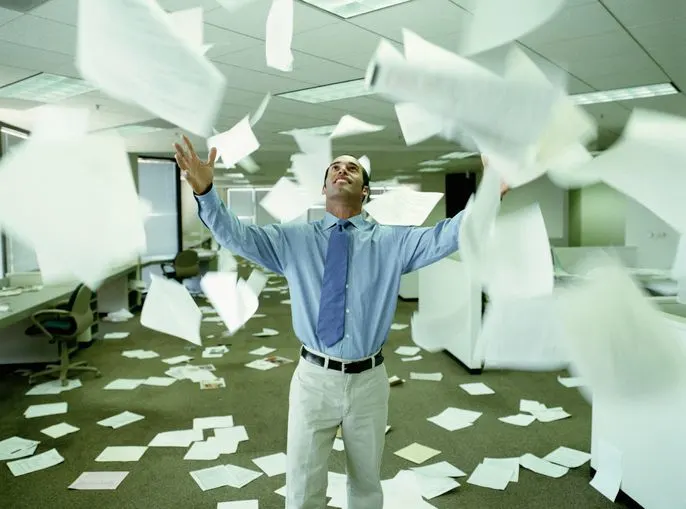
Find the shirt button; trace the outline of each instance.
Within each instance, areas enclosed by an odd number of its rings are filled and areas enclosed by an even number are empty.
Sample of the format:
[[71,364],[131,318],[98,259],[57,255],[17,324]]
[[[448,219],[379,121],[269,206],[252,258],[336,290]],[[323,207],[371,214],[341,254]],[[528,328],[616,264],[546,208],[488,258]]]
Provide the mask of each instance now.
[[348,335],[347,333],[345,336],[346,339],[349,339],[350,337],[349,333]]
[[345,288],[348,289],[349,287],[348,283],[347,285],[346,283]]
[[348,309],[346,309],[346,313],[349,313],[351,311]]

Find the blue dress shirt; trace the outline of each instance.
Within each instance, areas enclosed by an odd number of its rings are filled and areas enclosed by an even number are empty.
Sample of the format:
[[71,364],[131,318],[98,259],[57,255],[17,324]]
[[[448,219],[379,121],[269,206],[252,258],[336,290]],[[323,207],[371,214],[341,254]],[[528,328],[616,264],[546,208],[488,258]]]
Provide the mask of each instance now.
[[428,265],[458,250],[458,235],[462,212],[452,218],[440,221],[433,227],[407,227],[379,225],[368,221],[360,215],[349,218],[350,252],[347,281],[345,331],[343,339],[331,347],[326,347],[316,336],[321,288],[329,235],[338,218],[327,212],[324,219],[310,223],[291,223],[262,226],[244,225],[223,203],[214,187],[204,195],[197,196],[200,218],[220,245],[239,255],[286,277],[290,290],[293,326],[296,335],[307,349],[346,360],[354,360],[367,357],[380,350],[386,340],[395,313],[401,275]]

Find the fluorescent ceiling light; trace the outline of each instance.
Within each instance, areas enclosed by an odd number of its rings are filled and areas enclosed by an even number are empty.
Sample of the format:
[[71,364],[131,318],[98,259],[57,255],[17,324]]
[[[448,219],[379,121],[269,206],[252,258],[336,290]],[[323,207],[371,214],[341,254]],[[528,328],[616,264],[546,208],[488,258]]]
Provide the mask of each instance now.
[[429,160],[423,161],[418,164],[421,166],[438,166],[443,165],[449,163],[449,161],[444,159],[445,160]]
[[83,80],[46,73],[41,73],[0,88],[0,97],[26,100],[39,102],[50,103],[57,102],[78,95],[96,90],[95,87]]
[[358,1],[350,0],[304,0],[305,2],[342,18],[349,18],[371,12],[388,7],[408,2],[410,0],[362,0]]
[[364,78],[361,79],[314,87],[296,91],[277,94],[278,97],[285,98],[312,104],[316,104],[338,100],[372,95],[374,92],[367,89]]
[[244,179],[245,177],[243,173],[227,173],[223,174],[219,174],[216,176],[223,178],[231,178]]
[[480,155],[476,152],[465,152],[455,151],[457,152],[453,152],[440,156],[441,159],[461,159],[468,158],[470,157]]
[[297,132],[298,133],[304,133],[314,135],[330,135],[334,131],[338,124],[329,125],[300,129],[295,129],[287,131],[282,131],[278,134],[292,135]]
[[670,83],[657,84],[627,88],[577,94],[570,96],[575,103],[579,105],[585,105],[637,99],[667,95],[677,94],[680,92]]
[[425,173],[444,172],[446,168],[439,167],[424,167],[420,169],[417,171]]
[[143,125],[129,124],[130,125],[125,125],[115,128],[115,131],[119,134],[123,136],[130,136],[137,135],[146,134],[159,131],[164,130],[163,128]]

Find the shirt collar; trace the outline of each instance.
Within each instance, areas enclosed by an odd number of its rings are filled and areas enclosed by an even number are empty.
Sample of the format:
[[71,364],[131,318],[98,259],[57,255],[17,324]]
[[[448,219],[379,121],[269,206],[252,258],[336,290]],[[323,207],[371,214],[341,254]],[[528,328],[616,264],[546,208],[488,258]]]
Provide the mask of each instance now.
[[[323,227],[325,230],[330,228],[338,222],[339,218],[328,212],[326,212],[323,221]],[[367,223],[362,214],[358,214],[358,215],[351,217],[348,219],[357,229],[361,229],[365,227]]]

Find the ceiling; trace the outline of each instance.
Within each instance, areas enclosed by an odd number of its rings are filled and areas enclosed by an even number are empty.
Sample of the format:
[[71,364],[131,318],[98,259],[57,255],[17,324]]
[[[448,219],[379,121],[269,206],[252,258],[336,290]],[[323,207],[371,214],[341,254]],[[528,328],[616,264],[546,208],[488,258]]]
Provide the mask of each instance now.
[[[205,25],[205,42],[215,44],[207,55],[228,78],[228,86],[216,128],[223,132],[257,107],[267,92],[273,94],[364,77],[366,66],[381,37],[400,44],[402,27],[410,29],[430,41],[456,51],[460,36],[478,0],[417,0],[345,20],[296,0],[293,37],[294,71],[286,73],[266,67],[264,53],[265,23],[270,0],[257,0],[230,14],[214,0],[157,0],[167,11],[203,6]],[[567,0],[565,8],[545,25],[518,41],[545,71],[565,72],[570,94],[672,81],[681,90],[686,90],[686,2],[682,0]],[[263,170],[254,176],[254,181],[276,180],[289,165],[289,156],[297,149],[291,138],[278,131],[333,124],[346,113],[368,122],[388,126],[381,132],[334,141],[334,152],[370,156],[375,177],[384,177],[397,171],[415,172],[417,163],[460,148],[436,138],[412,147],[405,147],[391,103],[371,96],[313,105],[275,97],[254,130],[262,146],[253,156]],[[36,7],[26,13],[10,10],[15,0],[0,0],[0,87],[42,71],[79,78],[73,63],[76,45],[77,0],[33,1]],[[585,106],[601,127],[597,148],[605,148],[618,137],[633,107],[644,107],[686,116],[686,97],[681,94],[650,99]],[[154,116],[140,108],[120,103],[96,91],[69,99],[63,103],[91,107],[96,129],[149,120]],[[127,138],[130,152],[147,154],[171,154],[170,149],[180,130],[171,129]],[[15,102],[0,101],[0,121],[21,127],[27,125],[29,103],[20,109]],[[504,50],[495,50],[478,57],[485,65],[496,65]],[[200,146],[205,145],[202,139],[192,138]],[[451,168],[470,163],[454,162]]]

